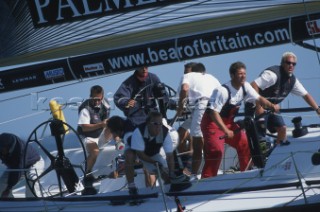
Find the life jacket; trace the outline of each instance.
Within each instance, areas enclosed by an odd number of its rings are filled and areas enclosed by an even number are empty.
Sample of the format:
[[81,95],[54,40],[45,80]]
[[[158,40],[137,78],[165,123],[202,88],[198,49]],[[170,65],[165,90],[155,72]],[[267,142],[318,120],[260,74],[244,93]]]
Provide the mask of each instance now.
[[[222,85],[222,86],[226,88],[228,92],[228,98],[226,102],[222,108],[220,112],[220,115],[224,121],[228,123],[234,120],[234,118],[238,113],[242,100],[240,101],[236,104],[232,104],[230,100],[231,100],[231,92],[229,88],[226,84]],[[244,87],[244,85],[242,85],[243,93],[243,98],[247,95],[246,91]]]
[[260,95],[266,98],[271,102],[274,104],[277,104],[283,101],[288,94],[290,93],[293,88],[296,81],[296,77],[293,75],[290,76],[286,74],[284,70],[278,66],[273,66],[266,69],[271,71],[277,75],[277,80],[275,84],[269,87],[264,90],[259,89],[259,91]]
[[[162,141],[157,143],[156,137],[152,138],[152,140],[148,140],[150,139],[148,138],[143,137],[144,142],[145,144],[145,148],[144,152],[147,156],[151,157],[161,152],[160,151],[160,150],[163,145],[163,142],[166,137],[168,133],[168,128],[164,126],[162,126],[162,131],[159,133],[162,133],[161,137],[164,139],[160,140]],[[146,123],[144,123],[140,125],[139,124],[138,128],[142,136],[144,136],[144,133],[147,126]],[[131,140],[132,136],[128,137],[127,142],[128,145],[131,146]]]
[[[110,107],[108,102],[105,98],[101,104],[101,107],[93,107],[91,103],[90,104],[90,99],[87,99],[81,104],[78,110],[78,113],[80,113],[82,109],[86,108],[89,112],[90,116],[90,124],[96,124],[101,122],[109,117],[110,113]],[[84,136],[87,137],[98,138],[102,132],[103,130],[103,128],[98,129],[88,132],[84,132],[80,126],[78,126],[77,130],[79,134]]]

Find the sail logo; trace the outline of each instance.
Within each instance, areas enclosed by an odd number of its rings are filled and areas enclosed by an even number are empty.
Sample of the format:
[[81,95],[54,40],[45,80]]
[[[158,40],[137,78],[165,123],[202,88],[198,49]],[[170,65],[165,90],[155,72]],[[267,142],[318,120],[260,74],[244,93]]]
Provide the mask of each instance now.
[[37,79],[37,76],[35,75],[31,75],[33,76],[27,76],[14,79],[12,81],[13,84],[22,83],[28,82],[29,81],[33,81]]
[[313,35],[320,34],[320,19],[316,19],[318,20],[307,21],[306,24],[309,35]]
[[62,68],[59,68],[55,69],[44,71],[44,75],[46,79],[46,80],[50,80],[56,78],[63,77],[64,75],[64,69]]
[[89,73],[93,72],[104,71],[105,69],[103,63],[94,63],[96,64],[91,64],[83,65],[83,70],[84,68],[85,73]]
[[192,0],[93,0],[58,0],[28,0],[28,4],[31,16],[35,27],[39,27],[58,24],[66,22],[72,22],[78,20],[99,17],[121,13],[129,12],[130,11],[160,6],[171,4],[175,4]]

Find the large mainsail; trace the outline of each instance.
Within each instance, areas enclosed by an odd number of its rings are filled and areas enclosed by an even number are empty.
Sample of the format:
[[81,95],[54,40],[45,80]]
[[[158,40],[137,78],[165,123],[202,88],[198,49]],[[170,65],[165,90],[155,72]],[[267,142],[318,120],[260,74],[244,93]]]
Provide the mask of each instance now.
[[[317,24],[320,19],[320,1],[283,0],[275,1],[245,1],[241,0],[231,1],[209,0],[179,1],[175,4],[168,4],[117,14],[42,27],[35,27],[33,23],[27,3],[21,0],[5,0],[0,3],[1,14],[5,10],[9,11],[8,16],[0,19],[1,32],[0,67],[15,65],[15,67],[9,67],[0,72],[1,86],[0,92],[8,91],[72,80],[82,80],[89,77],[127,71],[142,65],[150,66],[207,56],[216,55],[238,51],[312,39],[319,34]],[[24,66],[18,64],[30,63]]]

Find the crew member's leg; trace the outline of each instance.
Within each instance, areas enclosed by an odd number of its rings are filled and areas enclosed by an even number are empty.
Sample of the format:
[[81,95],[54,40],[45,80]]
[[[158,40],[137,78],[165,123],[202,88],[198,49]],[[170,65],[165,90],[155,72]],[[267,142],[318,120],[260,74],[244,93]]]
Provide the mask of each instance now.
[[129,193],[133,195],[136,194],[137,194],[137,190],[136,186],[134,182],[134,164],[136,159],[136,155],[135,151],[130,149],[126,149],[125,152],[125,165],[126,173],[125,171],[127,181],[128,183]]
[[190,130],[190,134],[192,137],[193,146],[192,167],[192,174],[198,175],[196,174],[201,173],[200,167],[202,162],[202,152],[204,143],[200,125],[204,112],[206,108],[207,101],[201,101],[203,102],[199,102],[195,109],[193,110],[192,115],[192,120]]
[[[43,158],[41,157],[39,161],[38,161],[29,168],[28,172],[26,172],[28,179],[35,179],[39,177],[44,170],[45,166],[45,164]],[[43,197],[43,193],[41,191],[41,187],[40,182],[39,184],[40,178],[39,181],[35,182],[34,188],[34,192],[35,192],[37,197]],[[26,188],[25,193],[26,197],[35,197],[29,186],[28,186],[26,182]]]
[[277,132],[277,136],[276,143],[277,144],[285,145],[291,143],[287,141],[286,129],[286,125],[282,117],[278,114],[269,114],[267,118],[267,129],[272,133]]
[[[165,183],[169,183],[170,182],[168,169],[167,164],[163,157],[159,154],[157,154],[151,157],[154,160],[159,162],[159,166],[160,170],[159,169],[161,176],[160,176],[164,181]],[[148,179],[150,180],[149,182],[151,187],[155,185],[156,183],[156,177],[158,174],[157,168],[154,164],[141,160],[141,161],[143,164],[144,168],[148,174]]]
[[188,175],[190,175],[191,167],[191,163],[193,152],[193,145],[192,138],[190,135],[190,130],[191,120],[189,117],[188,119],[184,121],[184,122],[178,129],[179,139],[178,152],[181,154],[180,157],[182,161],[184,168],[183,172]]
[[202,174],[201,178],[206,178],[214,176],[216,176],[218,172],[223,155],[224,151],[224,139],[219,139],[219,137],[224,135],[224,134],[219,128],[211,119],[208,114],[205,113],[202,120],[201,125],[204,141],[204,157],[205,161],[204,166],[202,170]]
[[84,195],[93,195],[97,193],[96,189],[93,188],[94,177],[92,173],[91,174],[94,165],[98,156],[99,152],[98,143],[98,138],[87,138],[89,137],[85,138],[85,144],[87,155],[87,168],[85,172],[85,177],[84,175],[83,183],[85,188],[82,193]]
[[93,167],[95,163],[99,153],[99,149],[97,143],[90,141],[88,141],[86,145],[87,153],[88,151],[87,162],[87,169],[86,174],[90,174],[88,173],[92,172]]
[[[9,172],[6,170],[4,170],[0,178],[0,196],[3,192],[4,191],[5,191],[7,187],[8,178],[9,176]],[[13,197],[12,190],[11,188],[9,195],[6,197]]]
[[[240,169],[241,171],[245,171],[250,161],[251,155],[246,134],[242,129],[240,132],[236,133],[235,134],[233,139],[226,139],[226,141],[225,142],[231,146],[236,149],[238,156],[240,165]],[[230,129],[234,131],[239,128],[236,124],[232,124],[231,128]]]

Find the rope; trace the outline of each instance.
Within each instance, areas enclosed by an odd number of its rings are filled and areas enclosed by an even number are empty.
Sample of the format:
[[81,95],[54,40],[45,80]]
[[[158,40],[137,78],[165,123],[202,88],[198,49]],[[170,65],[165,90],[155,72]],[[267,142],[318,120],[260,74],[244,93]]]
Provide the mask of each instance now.
[[47,112],[47,110],[45,110],[31,114],[22,116],[9,120],[5,121],[0,123],[0,125],[9,123],[15,121],[23,119],[34,116],[39,115],[45,112]]

